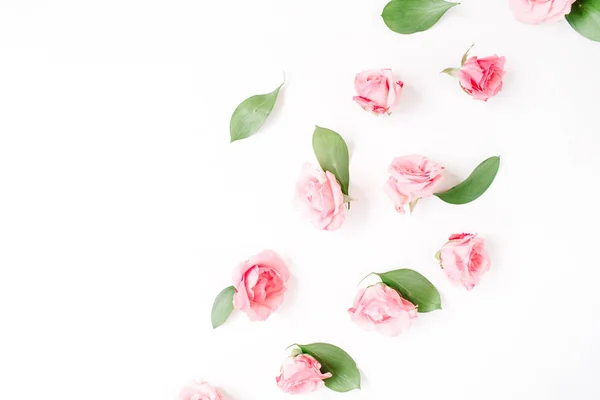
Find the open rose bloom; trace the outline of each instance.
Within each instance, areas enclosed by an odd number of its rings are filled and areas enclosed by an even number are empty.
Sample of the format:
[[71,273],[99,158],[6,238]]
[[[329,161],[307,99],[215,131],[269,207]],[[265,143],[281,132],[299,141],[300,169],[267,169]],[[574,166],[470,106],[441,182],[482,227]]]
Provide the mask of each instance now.
[[178,397],[178,400],[224,400],[223,395],[216,389],[211,386],[206,382],[192,381],[182,389]]
[[246,313],[251,321],[261,321],[265,320],[281,305],[289,276],[289,271],[284,261],[278,254],[271,250],[265,250],[240,264],[234,273],[233,282],[236,289],[233,302],[235,308],[240,310]]
[[505,64],[505,57],[492,56],[483,58],[472,57],[467,60],[456,74],[462,88],[475,99],[485,101],[499,93],[503,85],[504,68]]
[[485,247],[484,239],[480,238],[475,234],[463,233],[451,235],[448,242],[443,246],[439,253],[439,258],[441,266],[449,279],[458,284],[463,286],[469,291],[478,284],[482,275],[490,269],[490,260]]
[[387,113],[391,113],[391,108],[396,105],[403,87],[403,82],[394,80],[393,74],[391,69],[381,69],[379,70],[371,70],[362,72],[356,75],[355,80],[355,87],[357,95],[353,98],[363,109],[377,115]]
[[361,289],[355,298],[353,307],[348,310],[352,320],[360,326],[367,330],[374,330],[388,336],[397,336],[410,327],[413,319],[417,318],[417,309],[414,304],[401,297],[397,291],[382,283],[380,283],[369,287]]
[[389,196],[398,212],[404,215],[406,206],[410,205],[411,212],[419,199],[433,195],[435,190],[440,182],[443,178],[443,172],[444,168],[425,157],[417,155],[409,155],[395,158],[388,168],[390,176],[384,188],[385,192]]
[[300,177],[296,184],[295,197],[295,204],[303,213],[308,220],[317,228],[321,230],[333,231],[341,227],[345,219],[345,215],[346,211],[344,197],[340,185],[332,173],[321,169],[310,164],[304,164]]
[[320,370],[322,365],[313,357],[306,354],[299,354],[294,356],[287,358],[282,365],[280,374],[276,379],[277,385],[283,392],[291,394],[306,394],[322,388],[324,384],[323,380],[333,377],[331,373],[323,374]]
[[536,24],[550,22],[555,22],[563,19],[565,15],[570,13],[575,0],[510,0],[510,6],[517,20],[525,23]]

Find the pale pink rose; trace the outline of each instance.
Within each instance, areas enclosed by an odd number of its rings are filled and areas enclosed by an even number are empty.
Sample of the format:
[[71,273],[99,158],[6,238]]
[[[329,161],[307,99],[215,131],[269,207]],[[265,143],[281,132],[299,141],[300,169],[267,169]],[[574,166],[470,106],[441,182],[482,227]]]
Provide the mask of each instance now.
[[178,397],[178,400],[224,400],[223,395],[216,389],[210,386],[207,382],[192,381],[182,389]]
[[281,373],[276,379],[277,385],[283,392],[291,394],[306,394],[322,388],[324,384],[323,380],[333,377],[331,373],[320,373],[321,365],[316,359],[309,355],[305,354],[300,354],[287,358],[284,362],[281,368]]
[[403,88],[403,81],[395,81],[391,69],[382,69],[380,70],[371,70],[362,72],[356,75],[355,80],[355,88],[358,95],[352,98],[365,110],[377,114],[390,113],[390,109],[396,104]]
[[320,169],[309,164],[304,164],[300,177],[296,184],[295,199],[296,205],[317,229],[332,231],[341,227],[345,219],[346,210],[344,204],[344,197],[340,185],[333,174],[328,171],[324,172]]
[[286,284],[289,278],[289,271],[284,261],[278,254],[271,250],[265,250],[240,264],[235,271],[233,277],[233,282],[236,289],[233,302],[235,308],[240,310],[246,313],[251,321],[261,321],[265,320],[281,305],[286,288]]
[[517,20],[525,23],[536,24],[547,22],[555,22],[565,18],[563,17],[571,12],[571,8],[575,0],[510,0],[510,6]]
[[479,59],[476,56],[470,57],[456,74],[463,89],[475,99],[486,101],[491,97],[495,96],[502,88],[502,80],[504,73],[505,57],[499,57],[494,55],[492,56]]
[[462,233],[451,235],[448,242],[443,246],[439,253],[440,263],[446,274],[452,281],[463,286],[468,290],[470,290],[479,283],[481,276],[490,269],[490,260],[486,250],[484,240],[475,234]]
[[353,307],[348,310],[352,320],[366,330],[375,330],[385,335],[392,336],[398,335],[410,327],[413,319],[417,318],[417,310],[415,305],[400,296],[398,292],[383,283],[380,283],[369,287],[361,289],[355,298]]
[[384,188],[386,194],[390,197],[394,204],[397,211],[404,215],[405,211],[405,206],[408,204],[413,208],[417,201],[421,198],[433,195],[434,191],[443,177],[442,173],[444,168],[425,157],[417,155],[409,155],[395,158],[387,169],[391,176],[390,176]]

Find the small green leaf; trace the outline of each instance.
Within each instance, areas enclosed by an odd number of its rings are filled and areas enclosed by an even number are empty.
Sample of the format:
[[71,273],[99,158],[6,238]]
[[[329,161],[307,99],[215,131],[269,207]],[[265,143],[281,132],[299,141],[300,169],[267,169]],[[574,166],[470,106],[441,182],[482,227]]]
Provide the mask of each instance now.
[[343,194],[348,195],[349,183],[349,155],[346,143],[342,137],[334,131],[316,126],[313,136],[312,142],[314,152],[321,167],[324,171],[328,171],[334,174],[340,185]]
[[280,90],[283,85],[283,83],[272,92],[266,94],[256,95],[248,98],[238,105],[233,114],[230,121],[230,142],[247,138],[257,132],[264,123],[274,107],[276,101]]
[[600,41],[600,0],[577,0],[572,6],[571,12],[565,16],[570,25],[579,33],[590,40],[596,41]]
[[383,283],[400,292],[401,296],[412,303],[418,306],[417,311],[423,313],[430,312],[436,310],[441,309],[441,300],[439,292],[432,283],[419,273],[410,269],[400,269],[377,274]]
[[456,77],[456,73],[461,69],[458,68],[447,68],[443,70],[442,69],[441,73],[444,73],[450,76],[455,77]]
[[321,371],[323,373],[331,372],[332,376],[324,381],[325,385],[330,389],[337,392],[347,392],[356,389],[360,389],[361,381],[360,373],[355,362],[350,355],[338,347],[327,343],[314,343],[306,345],[297,345],[304,353],[312,356],[320,362],[322,366]]
[[217,296],[212,307],[211,318],[213,329],[215,329],[225,323],[225,322],[232,312],[234,308],[233,303],[233,298],[236,291],[235,286],[230,286],[221,291]]
[[385,7],[382,14],[385,23],[392,31],[403,34],[411,34],[429,29],[451,8],[461,3],[452,3],[441,0],[391,0]]
[[437,260],[441,262],[441,250],[438,250],[435,254],[435,256],[434,256]]
[[494,180],[499,168],[500,160],[499,156],[494,156],[487,159],[477,166],[468,178],[464,181],[445,192],[435,193],[435,196],[448,203],[453,204],[465,204],[474,201],[484,193],[490,186]]
[[461,62],[461,66],[463,66],[467,60],[469,55],[470,50],[473,48],[474,44],[469,47],[469,48],[464,54],[462,57]]

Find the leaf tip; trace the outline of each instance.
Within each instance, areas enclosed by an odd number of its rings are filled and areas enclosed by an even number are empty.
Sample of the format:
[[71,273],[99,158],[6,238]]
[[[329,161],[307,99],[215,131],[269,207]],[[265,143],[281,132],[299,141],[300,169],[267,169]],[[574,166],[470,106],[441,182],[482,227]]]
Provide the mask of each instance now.
[[439,73],[442,74],[446,74],[453,77],[456,77],[456,75],[459,70],[460,69],[456,68],[448,67],[450,68],[446,68]]

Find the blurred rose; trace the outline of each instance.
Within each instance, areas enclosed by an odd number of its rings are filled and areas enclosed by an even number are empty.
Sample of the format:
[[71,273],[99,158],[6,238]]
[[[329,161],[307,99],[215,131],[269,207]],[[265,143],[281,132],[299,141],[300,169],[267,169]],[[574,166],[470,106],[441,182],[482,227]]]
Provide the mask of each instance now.
[[397,211],[403,214],[405,213],[405,207],[408,203],[412,208],[420,198],[431,196],[439,183],[443,178],[442,173],[444,168],[425,157],[417,155],[410,155],[395,158],[387,169],[391,176],[390,176],[384,189],[386,193],[393,202]]
[[192,381],[182,389],[178,397],[178,400],[224,400],[223,395],[216,389],[211,386],[205,382]]
[[332,373],[320,373],[321,365],[316,359],[309,355],[305,354],[300,354],[287,358],[284,362],[281,368],[281,373],[276,379],[277,385],[283,392],[293,394],[306,394],[322,388],[324,384],[323,380],[332,377]]
[[517,20],[525,23],[536,24],[547,22],[555,22],[563,19],[565,15],[570,14],[572,5],[575,3],[575,0],[510,0],[510,6]]
[[390,113],[390,109],[396,104],[403,88],[403,82],[394,80],[391,69],[382,69],[380,70],[371,70],[362,72],[356,75],[355,82],[355,87],[357,94],[353,99],[365,110],[377,114]]
[[323,230],[332,231],[340,228],[345,219],[345,214],[344,197],[340,185],[333,174],[328,171],[324,172],[320,169],[309,164],[304,164],[300,177],[296,184],[295,202],[298,207],[316,228]]
[[491,97],[495,96],[502,88],[502,80],[504,73],[505,58],[494,55],[489,57],[479,59],[474,56],[468,59],[456,74],[463,89],[475,99],[486,101]]
[[462,233],[451,235],[448,242],[443,246],[439,253],[440,263],[446,274],[453,282],[464,286],[467,290],[471,290],[474,286],[478,284],[482,275],[490,269],[490,260],[486,250],[484,240],[475,234]]
[[251,321],[261,321],[267,319],[271,313],[279,307],[283,300],[283,296],[286,289],[286,284],[289,278],[289,271],[283,260],[278,254],[271,250],[265,250],[240,264],[234,273],[233,280],[236,291],[234,298],[234,307],[246,313]]
[[361,289],[355,298],[353,307],[348,310],[353,321],[362,327],[367,330],[375,330],[385,335],[392,336],[398,335],[407,329],[411,324],[413,319],[417,318],[417,309],[412,303],[400,296],[398,292],[383,283],[380,283],[369,287]]

